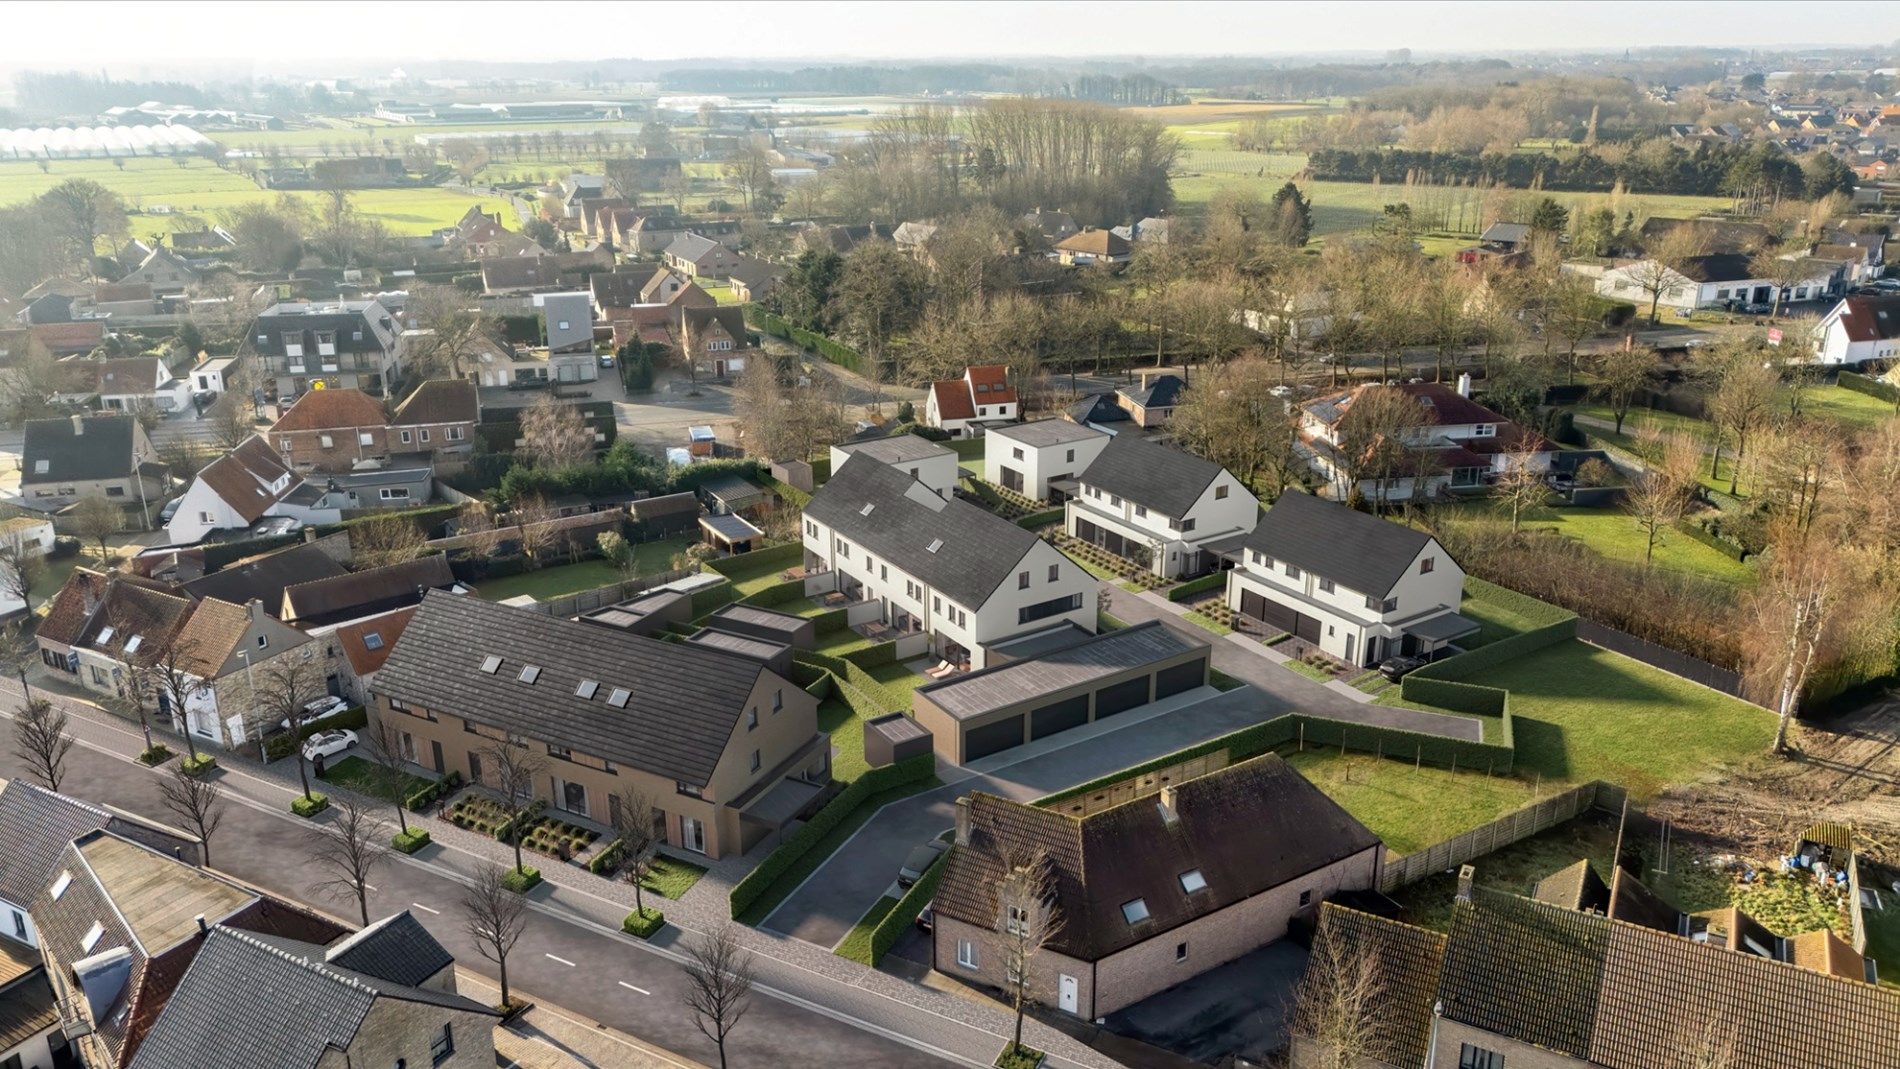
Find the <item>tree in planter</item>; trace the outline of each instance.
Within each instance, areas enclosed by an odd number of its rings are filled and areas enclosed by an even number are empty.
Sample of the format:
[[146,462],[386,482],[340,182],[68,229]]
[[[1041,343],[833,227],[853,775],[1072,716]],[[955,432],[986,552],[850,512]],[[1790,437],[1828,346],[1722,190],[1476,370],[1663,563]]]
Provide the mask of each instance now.
[[502,1009],[504,1013],[512,1007],[506,961],[525,929],[527,900],[508,888],[506,871],[496,866],[483,866],[463,889],[461,896],[464,930],[483,958],[497,965]]
[[131,671],[139,677],[142,691],[152,694],[160,709],[169,709],[178,724],[187,746],[189,757],[194,765],[200,760],[188,719],[188,703],[210,689],[198,671],[203,670],[193,642],[184,640],[168,643],[148,658],[131,665]]
[[308,715],[305,705],[324,694],[324,685],[318,664],[301,656],[280,656],[253,671],[256,705],[265,718],[257,727],[260,735],[272,725],[287,721],[292,741],[291,758],[296,762],[303,799],[313,801],[308,772],[301,748],[303,728]]
[[397,813],[400,832],[406,837],[409,832],[405,792],[411,777],[404,767],[397,730],[379,717],[371,720],[361,732],[361,753],[370,767],[369,786],[375,796],[389,802]]
[[25,698],[32,698],[32,691],[27,679],[26,671],[28,666],[40,660],[39,648],[36,636],[27,629],[23,621],[15,620],[0,627],[0,668],[19,679]]
[[1031,969],[1039,953],[1061,932],[1064,921],[1057,898],[1053,865],[1045,851],[1007,850],[1002,857],[1002,871],[996,893],[997,903],[996,932],[1000,936],[1005,998],[1014,1009],[1015,1021],[1010,1051],[1022,1049],[1022,1027],[1028,1005],[1035,999]]
[[524,872],[522,841],[525,835],[520,825],[533,806],[535,786],[546,767],[545,758],[522,743],[509,741],[493,743],[479,750],[484,784],[501,795],[499,804],[512,831],[510,838],[514,850],[515,872]]
[[221,788],[210,779],[186,772],[183,767],[173,768],[160,785],[161,803],[170,814],[199,837],[202,845],[203,863],[208,867],[212,865],[211,840],[225,814]]
[[606,849],[616,851],[615,872],[605,875],[624,875],[634,887],[637,913],[644,914],[642,882],[652,870],[660,838],[659,823],[662,818],[648,795],[636,788],[629,787],[613,796],[610,809],[614,840]]
[[369,924],[367,901],[370,875],[387,860],[390,850],[382,841],[378,825],[367,809],[349,797],[336,802],[336,818],[328,825],[312,832],[306,860],[324,876],[316,885],[316,889],[326,896],[345,901],[353,899],[358,906],[362,925]]
[[65,775],[65,761],[75,742],[68,733],[69,719],[64,710],[54,706],[48,699],[28,697],[19,713],[14,718],[13,729],[14,755],[27,765],[30,774],[50,790],[57,793]]
[[685,998],[698,1030],[718,1047],[720,1069],[727,1068],[726,1045],[728,1036],[750,1007],[753,976],[751,954],[741,946],[735,925],[727,922],[697,940],[688,950],[688,962],[683,966],[688,982]]

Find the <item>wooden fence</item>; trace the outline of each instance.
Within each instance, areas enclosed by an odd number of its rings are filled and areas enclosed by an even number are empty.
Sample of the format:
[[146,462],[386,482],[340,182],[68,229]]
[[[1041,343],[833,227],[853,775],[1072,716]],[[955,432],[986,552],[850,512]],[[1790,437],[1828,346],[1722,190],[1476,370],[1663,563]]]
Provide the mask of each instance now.
[[680,569],[645,576],[529,605],[533,611],[557,617],[568,618],[628,600],[648,590],[702,573],[696,569]]
[[1459,835],[1410,854],[1387,858],[1381,874],[1379,891],[1387,893],[1445,871],[1559,825],[1592,808],[1621,809],[1625,795],[1620,788],[1594,780],[1540,800]]

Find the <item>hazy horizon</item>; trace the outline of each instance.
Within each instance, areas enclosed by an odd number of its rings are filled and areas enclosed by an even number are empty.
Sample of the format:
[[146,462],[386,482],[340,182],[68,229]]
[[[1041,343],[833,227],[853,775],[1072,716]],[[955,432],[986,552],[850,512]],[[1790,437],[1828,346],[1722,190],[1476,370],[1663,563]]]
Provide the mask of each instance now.
[[[1862,45],[1879,52],[1900,37],[1900,3],[1842,2],[1800,28],[1811,40],[1787,42],[1785,22],[1738,18],[1734,4],[1696,1],[1669,4],[1559,0],[1531,4],[1374,0],[1350,4],[1233,3],[867,3],[581,4],[546,10],[479,0],[457,4],[333,2],[243,5],[186,0],[162,4],[111,1],[100,3],[11,2],[4,5],[10,32],[0,42],[0,63],[16,69],[69,68],[135,78],[145,71],[215,66],[231,77],[309,72],[327,65],[424,66],[435,63],[701,59],[785,63],[1066,58],[1164,59],[1380,53],[1400,47],[1427,54],[1489,54],[1705,47],[1775,50]],[[542,11],[572,11],[571,25],[554,24]]]

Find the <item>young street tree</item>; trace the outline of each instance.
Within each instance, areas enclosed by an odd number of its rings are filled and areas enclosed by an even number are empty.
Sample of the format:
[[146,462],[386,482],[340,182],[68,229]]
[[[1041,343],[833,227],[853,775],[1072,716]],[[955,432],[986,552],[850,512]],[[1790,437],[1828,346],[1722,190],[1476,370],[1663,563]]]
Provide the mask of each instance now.
[[1032,967],[1039,953],[1061,932],[1064,921],[1057,898],[1053,866],[1045,852],[1009,852],[1002,856],[1002,870],[996,890],[997,911],[996,930],[1001,939],[1005,998],[1013,1008],[1015,1018],[1011,1052],[1022,1047],[1022,1029],[1027,1007],[1035,999]]
[[69,734],[69,719],[66,713],[46,699],[29,697],[13,720],[13,754],[27,766],[29,773],[49,790],[57,793],[65,776],[65,761],[75,742]]
[[1699,447],[1693,439],[1679,434],[1666,438],[1653,434],[1645,436],[1651,458],[1641,474],[1634,479],[1625,494],[1625,505],[1646,537],[1645,564],[1652,563],[1654,549],[1665,531],[1684,515],[1691,500],[1699,464]]
[[642,886],[644,880],[651,871],[660,840],[659,823],[662,818],[648,795],[636,788],[630,787],[615,795],[610,808],[615,841],[619,848],[617,870],[634,886],[637,912],[644,914]]
[[720,1069],[727,1068],[726,1042],[729,1035],[750,1007],[753,978],[751,954],[741,946],[735,925],[728,922],[721,925],[694,942],[688,949],[688,960],[683,967],[688,983],[685,999],[697,1027],[718,1048]]
[[1537,465],[1540,454],[1533,448],[1514,449],[1506,455],[1506,467],[1493,485],[1492,492],[1494,504],[1510,516],[1512,534],[1519,533],[1522,517],[1543,507],[1550,493],[1545,470]]
[[306,859],[322,877],[315,886],[319,893],[339,901],[355,901],[363,925],[370,923],[367,899],[371,874],[386,861],[390,851],[381,838],[379,826],[367,808],[350,798],[341,798],[336,803],[334,820],[312,831]]
[[1327,924],[1316,941],[1303,978],[1294,993],[1288,1030],[1303,1045],[1301,1064],[1314,1069],[1350,1069],[1393,1061],[1397,1052],[1385,1020],[1386,989],[1381,959],[1376,949],[1351,940],[1341,929]]
[[0,592],[23,603],[26,618],[32,618],[34,609],[32,596],[47,572],[47,566],[38,545],[30,545],[18,534],[0,536]]
[[361,754],[369,764],[369,789],[374,796],[390,803],[398,816],[399,830],[406,835],[409,831],[404,793],[411,779],[401,756],[397,728],[374,717],[361,731]]
[[498,866],[486,865],[478,870],[462,891],[461,900],[464,930],[483,958],[497,965],[502,1010],[511,1006],[507,959],[524,931],[528,905],[526,899],[508,888],[506,871]]
[[161,805],[186,828],[198,836],[202,845],[203,863],[208,867],[212,865],[212,839],[223,818],[224,808],[221,788],[207,776],[189,774],[181,767],[173,767],[159,785]]
[[[535,786],[546,766],[545,758],[521,743],[496,741],[478,750],[482,773],[482,784],[500,794],[499,802],[511,823],[517,824],[533,805]],[[513,846],[516,872],[523,871],[522,836],[518,827],[511,840]]]
[[307,766],[300,745],[303,725],[308,714],[305,705],[323,693],[323,681],[314,662],[280,655],[273,661],[253,671],[256,704],[264,722],[256,726],[260,733],[268,731],[271,725],[287,721],[293,742],[291,756],[297,766],[303,797],[308,800],[312,797]]
[[143,689],[150,693],[161,708],[171,710],[174,717],[184,728],[181,733],[185,740],[190,758],[195,765],[199,757],[188,721],[190,703],[208,690],[203,677],[205,670],[198,662],[194,644],[187,640],[169,642],[155,654],[145,659],[129,662],[132,671],[140,675]]

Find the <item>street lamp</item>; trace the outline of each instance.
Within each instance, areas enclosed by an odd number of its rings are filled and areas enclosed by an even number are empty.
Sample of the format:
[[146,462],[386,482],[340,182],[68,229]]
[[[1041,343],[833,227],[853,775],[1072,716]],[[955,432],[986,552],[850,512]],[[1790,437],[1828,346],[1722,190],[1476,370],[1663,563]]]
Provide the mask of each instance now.
[[148,506],[144,486],[142,466],[146,458],[142,450],[135,450],[133,456],[135,463],[133,474],[139,493],[144,529],[149,530],[151,526]]
[[[244,665],[247,685],[247,698],[251,708],[252,717],[255,718],[256,695],[249,650],[240,650],[236,653]],[[268,763],[268,752],[265,740],[265,734],[260,728],[257,741],[259,745],[261,761]]]

